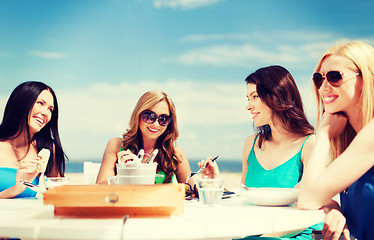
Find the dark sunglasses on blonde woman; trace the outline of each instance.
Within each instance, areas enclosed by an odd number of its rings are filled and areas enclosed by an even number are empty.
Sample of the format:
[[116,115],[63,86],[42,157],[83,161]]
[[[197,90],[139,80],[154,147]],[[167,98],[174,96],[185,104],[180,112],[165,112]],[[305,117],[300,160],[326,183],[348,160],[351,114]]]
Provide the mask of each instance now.
[[159,116],[157,116],[157,114],[150,110],[146,110],[141,113],[141,117],[144,122],[148,124],[152,124],[153,123],[157,120],[158,120],[159,125],[164,127],[167,126],[168,126],[172,119],[171,116],[165,115],[167,114],[162,114]]
[[[359,75],[359,73],[353,73],[345,74],[338,71],[330,71],[326,73],[320,73],[318,72],[314,73],[312,78],[315,85],[318,90],[322,85],[323,83],[323,79],[326,78],[329,84],[334,87],[340,87],[345,81],[349,80],[354,79],[355,76]],[[344,82],[343,77],[347,77],[346,78]]]

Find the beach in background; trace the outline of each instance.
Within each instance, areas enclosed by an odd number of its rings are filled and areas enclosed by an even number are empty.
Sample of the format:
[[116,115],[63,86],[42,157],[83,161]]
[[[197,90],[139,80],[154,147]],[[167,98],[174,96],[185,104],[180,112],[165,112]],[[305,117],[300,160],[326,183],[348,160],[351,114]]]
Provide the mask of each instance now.
[[[240,183],[241,173],[229,172],[221,172],[219,177],[225,179],[225,188],[226,188],[230,190],[234,188],[238,188],[240,187]],[[84,184],[84,174],[82,173],[68,173],[64,174],[68,177],[69,177],[69,184],[76,185]],[[198,178],[201,176],[197,176],[193,178]]]
[[[225,186],[228,190],[232,190],[236,189],[240,187],[241,175],[241,164],[238,164],[238,162],[232,162],[230,161],[226,163],[222,161],[220,164],[220,174],[220,178],[225,179]],[[67,170],[65,174],[69,179],[70,184],[77,185],[84,184],[83,162],[79,162],[71,163],[71,162],[67,164]],[[340,198],[338,194],[332,199],[339,203],[340,203]],[[193,177],[194,179],[201,178],[201,175],[197,175]],[[192,171],[196,171],[195,167],[191,164]],[[230,168],[232,170],[226,170]],[[74,167],[71,166],[74,165]],[[194,161],[189,161],[192,162]]]
[[[241,172],[241,161],[233,161],[221,161],[218,163],[220,168],[220,178],[225,179],[225,188],[230,189],[237,188],[240,186]],[[83,161],[77,162],[72,161],[66,163],[66,169],[65,174],[69,179],[70,184],[77,185],[84,184]],[[198,169],[197,164],[198,160],[190,160],[191,170],[196,172]],[[196,179],[201,178],[201,175],[197,175],[193,178]],[[91,161],[94,162],[98,161]]]

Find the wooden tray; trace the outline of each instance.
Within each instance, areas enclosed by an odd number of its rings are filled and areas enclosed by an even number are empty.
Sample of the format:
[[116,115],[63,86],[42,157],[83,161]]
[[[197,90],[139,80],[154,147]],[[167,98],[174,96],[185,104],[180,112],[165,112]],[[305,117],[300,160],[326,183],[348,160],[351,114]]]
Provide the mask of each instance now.
[[55,206],[55,216],[93,218],[121,218],[126,215],[130,215],[130,217],[152,217],[176,215],[183,214],[184,210],[185,188],[184,184],[157,184],[153,185],[68,185],[56,187],[45,192],[43,196],[44,204],[51,204]]

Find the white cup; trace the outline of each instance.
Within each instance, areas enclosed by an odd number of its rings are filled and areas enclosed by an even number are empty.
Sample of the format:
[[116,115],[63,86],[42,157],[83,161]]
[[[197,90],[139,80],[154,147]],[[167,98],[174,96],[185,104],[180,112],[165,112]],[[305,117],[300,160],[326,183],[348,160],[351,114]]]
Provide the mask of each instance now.
[[108,180],[108,184],[154,184],[155,182],[156,173],[157,165],[156,163],[149,163],[151,164],[144,163],[140,163],[128,164],[118,163],[117,165],[116,163],[117,176],[109,177]]
[[91,161],[87,161],[89,162],[84,162],[84,184],[96,184],[96,181],[101,165],[100,163],[94,163]]
[[204,205],[214,205],[218,204],[221,200],[223,195],[224,187],[224,179],[198,179],[197,182],[197,186],[199,197],[199,202],[203,204]]

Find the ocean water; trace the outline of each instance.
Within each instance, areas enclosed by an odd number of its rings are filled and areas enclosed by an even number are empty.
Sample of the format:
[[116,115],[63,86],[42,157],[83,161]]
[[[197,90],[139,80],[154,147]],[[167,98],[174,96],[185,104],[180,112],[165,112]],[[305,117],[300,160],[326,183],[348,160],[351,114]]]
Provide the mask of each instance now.
[[[241,160],[222,160],[218,162],[219,167],[221,172],[241,172],[242,164]],[[69,173],[83,173],[83,162],[85,161],[68,161],[70,162],[66,162],[65,172]],[[192,172],[193,171],[197,171],[198,167],[197,162],[200,160],[189,160]],[[100,164],[100,161],[95,161],[93,159],[92,162],[99,162]],[[91,161],[92,160],[87,160],[87,161]]]

